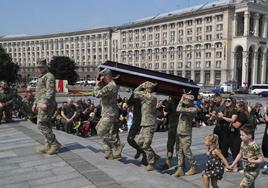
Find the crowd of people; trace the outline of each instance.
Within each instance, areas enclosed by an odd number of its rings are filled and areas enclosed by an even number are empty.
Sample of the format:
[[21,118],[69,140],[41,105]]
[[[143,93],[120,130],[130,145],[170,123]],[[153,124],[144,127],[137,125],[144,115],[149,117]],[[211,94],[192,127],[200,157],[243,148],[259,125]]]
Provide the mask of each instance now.
[[[75,102],[70,98],[56,108],[55,99],[54,76],[47,71],[47,66],[45,62],[40,62],[39,67],[43,73],[37,91],[35,98],[29,91],[22,99],[9,89],[4,81],[0,81],[0,124],[4,115],[5,122],[11,122],[12,112],[22,118],[29,119],[37,124],[47,142],[38,152],[52,154],[57,153],[61,146],[51,128],[53,125],[58,129],[70,134],[76,134],[84,137],[97,135],[101,137],[103,142],[104,159],[111,160],[120,158],[124,145],[121,141],[119,132],[128,131],[128,143],[138,152],[133,156],[137,159],[142,156],[141,164],[145,165],[145,170],[150,171],[154,170],[160,157],[156,154],[151,145],[155,131],[168,131],[167,150],[166,160],[160,167],[162,171],[172,167],[171,159],[176,152],[177,168],[173,176],[177,177],[196,174],[198,167],[191,150],[192,136],[192,127],[214,126],[214,131],[205,137],[204,142],[208,149],[208,159],[203,175],[204,187],[209,187],[209,181],[213,187],[217,187],[217,181],[222,179],[224,171],[243,171],[244,177],[239,187],[253,187],[263,161],[263,156],[268,158],[268,102],[265,107],[258,103],[253,105],[245,101],[237,100],[230,96],[224,100],[220,94],[216,94],[212,97],[206,98],[199,96],[195,99],[190,93],[177,97],[171,96],[164,100],[158,100],[152,91],[157,84],[147,81],[143,83],[134,90],[129,98],[121,98],[118,94],[118,87],[114,81],[110,69],[105,69],[99,73],[100,77],[96,81],[94,92],[95,97],[100,98],[100,104],[95,105],[91,100],[81,99]],[[254,132],[259,124],[266,124],[261,148],[254,141]],[[185,172],[185,158],[191,165],[187,172]],[[266,168],[261,172],[268,175],[268,169],[266,164]],[[232,164],[228,164],[229,155],[232,159]]]

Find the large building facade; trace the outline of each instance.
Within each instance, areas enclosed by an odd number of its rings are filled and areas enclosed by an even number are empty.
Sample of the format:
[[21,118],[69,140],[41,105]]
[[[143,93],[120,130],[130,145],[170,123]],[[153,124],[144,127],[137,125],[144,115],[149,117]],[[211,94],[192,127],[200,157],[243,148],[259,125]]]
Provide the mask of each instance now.
[[268,2],[264,0],[224,0],[215,2],[155,16],[119,26],[119,27],[95,29],[83,31],[31,37],[9,38],[4,38],[0,39],[0,43],[12,57],[14,62],[20,65],[22,74],[30,74],[35,71],[34,66],[38,58],[46,58],[49,60],[54,56],[64,55],[74,59],[80,69],[78,70],[80,77],[94,77],[97,65],[106,60],[111,60],[131,65],[186,77],[193,80],[197,83],[213,86],[221,84],[227,81],[235,81],[242,87],[258,83],[268,83],[268,61],[267,57],[268,37]]
[[112,28],[100,28],[96,29],[74,32],[64,33],[45,35],[39,36],[19,37],[11,38],[0,38],[0,43],[10,55],[15,63],[17,63],[20,67],[20,74],[24,77],[36,77],[37,73],[35,66],[36,62],[40,59],[45,59],[49,62],[54,56],[67,56],[74,60],[78,68],[77,72],[81,78],[91,78],[95,75],[96,67],[102,62],[109,59],[111,54],[110,49],[111,34]]

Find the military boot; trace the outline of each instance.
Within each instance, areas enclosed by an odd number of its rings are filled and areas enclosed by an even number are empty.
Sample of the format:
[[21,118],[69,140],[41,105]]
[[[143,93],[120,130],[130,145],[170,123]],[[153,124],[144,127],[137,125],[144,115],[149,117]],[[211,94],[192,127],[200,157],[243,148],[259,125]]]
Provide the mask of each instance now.
[[43,153],[43,154],[48,152],[51,146],[51,144],[50,146],[47,142],[46,144],[41,147],[42,148],[37,149],[38,154],[39,153]]
[[104,158],[107,160],[113,160],[114,158],[112,152],[113,151],[105,151],[104,154]]
[[62,145],[56,140],[55,143],[51,144],[50,148],[46,153],[50,155],[52,155],[58,153],[58,152]]
[[121,158],[121,154],[124,147],[124,144],[120,143],[121,144],[115,145],[114,149],[113,156],[114,159],[118,159]]
[[187,176],[191,176],[197,173],[198,171],[197,172],[197,167],[198,166],[195,165],[191,166],[191,167],[186,173]]
[[172,175],[172,176],[177,177],[184,176],[185,175],[184,171],[182,167],[178,167],[175,173],[173,174]]
[[155,170],[155,168],[154,164],[148,164],[145,168],[146,171],[151,171]]

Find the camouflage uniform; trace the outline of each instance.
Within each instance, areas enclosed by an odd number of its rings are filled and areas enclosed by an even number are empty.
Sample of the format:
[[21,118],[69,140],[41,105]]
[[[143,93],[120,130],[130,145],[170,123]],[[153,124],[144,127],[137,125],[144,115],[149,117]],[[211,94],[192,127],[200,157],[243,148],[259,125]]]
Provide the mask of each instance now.
[[[254,184],[255,180],[259,174],[259,166],[255,164],[249,163],[247,161],[243,161],[244,173],[244,177],[240,183],[240,188],[254,188],[255,186]],[[248,158],[255,159],[259,156],[261,155],[260,147],[254,142],[252,142],[248,145],[247,145],[242,142],[241,144],[241,148],[243,155],[244,158]]]
[[34,115],[34,114],[31,109],[32,105],[33,107],[34,101],[34,96],[30,95],[28,95],[24,97],[21,101],[20,110],[19,108],[20,112],[20,115],[26,119],[31,119]]
[[[103,149],[105,154],[105,158],[110,159],[115,156],[112,156],[112,149],[115,148],[115,151],[120,145],[120,141],[118,133],[118,130],[116,129],[116,125],[118,121],[119,114],[119,110],[117,104],[118,87],[114,81],[110,81],[107,85],[101,85],[103,84],[96,85],[94,89],[94,93],[96,97],[101,98],[102,108],[101,118],[96,127],[97,134],[103,139]],[[121,155],[121,151],[116,154],[117,155]]]
[[15,99],[15,93],[12,89],[7,87],[8,88],[3,89],[2,87],[0,90],[0,103],[5,106],[1,107],[3,108],[0,107],[0,124],[2,119],[3,113],[5,113],[5,120],[6,122],[10,122],[12,118],[12,113],[13,103]]
[[142,113],[141,121],[141,125],[140,123],[141,129],[139,135],[138,143],[140,146],[144,151],[146,153],[148,164],[154,166],[156,161],[156,155],[151,146],[152,141],[153,137],[156,127],[156,110],[157,98],[152,93],[148,93],[141,90],[145,88],[153,87],[155,86],[153,83],[149,82],[144,82],[144,83],[137,87],[134,91],[134,96],[135,98],[139,98],[141,101],[141,115]]
[[[45,74],[38,78],[36,89],[36,97],[34,103],[37,107],[38,108],[37,123],[38,127],[43,135],[44,135],[48,144],[50,145],[58,143],[56,139],[55,134],[53,134],[51,122],[52,115],[54,114],[56,106],[55,95],[55,79],[54,75],[49,72]],[[38,106],[42,104],[46,104],[48,109],[44,110],[43,110]]]
[[189,161],[191,165],[191,171],[192,167],[196,168],[196,162],[194,159],[190,148],[192,140],[192,121],[195,116],[196,116],[197,110],[195,107],[185,107],[189,102],[189,100],[194,100],[194,97],[191,95],[187,95],[187,99],[181,100],[180,101],[176,109],[177,113],[180,113],[179,118],[177,129],[177,135],[176,152],[178,160],[178,169],[183,169],[184,163],[184,157],[189,160]]

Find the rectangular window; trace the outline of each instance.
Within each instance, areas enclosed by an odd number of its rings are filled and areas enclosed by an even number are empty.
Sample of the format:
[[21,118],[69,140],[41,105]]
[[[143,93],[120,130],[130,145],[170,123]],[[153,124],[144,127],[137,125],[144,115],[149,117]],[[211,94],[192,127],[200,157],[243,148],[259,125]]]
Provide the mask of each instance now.
[[216,27],[216,31],[222,31],[223,29],[223,24],[217,24]]

